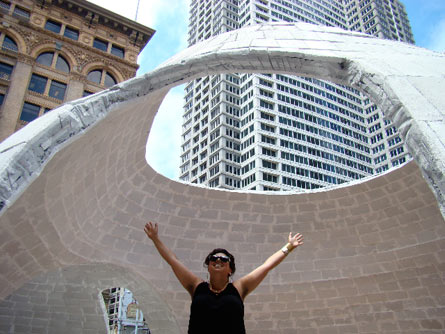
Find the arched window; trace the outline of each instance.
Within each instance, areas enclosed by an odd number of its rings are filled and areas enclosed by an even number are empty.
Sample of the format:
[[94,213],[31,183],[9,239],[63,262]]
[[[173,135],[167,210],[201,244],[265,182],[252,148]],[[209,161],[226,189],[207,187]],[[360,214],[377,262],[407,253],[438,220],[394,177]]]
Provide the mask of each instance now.
[[46,52],[41,54],[37,57],[36,62],[42,65],[44,65],[50,67],[52,64],[54,53],[52,52]]
[[3,50],[8,50],[16,52],[18,52],[18,48],[17,44],[13,39],[6,35],[5,35],[3,40],[2,47]]
[[97,84],[101,84],[102,71],[100,70],[94,70],[90,72],[89,72],[87,76],[87,80],[88,80]]
[[50,52],[46,52],[42,53],[37,57],[36,62],[42,65],[55,68],[56,69],[63,72],[68,73],[70,72],[70,68],[69,64],[65,58],[59,54],[58,53]]
[[60,55],[58,55],[55,66],[57,70],[64,71],[62,72],[68,73],[70,72],[70,68],[68,63],[65,58]]
[[117,82],[116,80],[111,74],[104,70],[94,70],[90,72],[89,72],[86,79],[97,84],[105,86],[107,88],[112,86],[116,84]]
[[105,76],[104,83],[105,87],[110,87],[116,84],[117,83],[113,76],[107,72],[104,72]]

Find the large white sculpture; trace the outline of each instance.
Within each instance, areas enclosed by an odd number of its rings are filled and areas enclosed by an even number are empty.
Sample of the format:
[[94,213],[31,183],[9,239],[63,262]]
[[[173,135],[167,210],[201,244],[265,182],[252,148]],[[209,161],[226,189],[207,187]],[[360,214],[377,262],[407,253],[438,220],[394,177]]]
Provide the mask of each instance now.
[[[392,330],[396,333],[441,332],[445,327],[443,316],[445,246],[444,201],[445,124],[444,119],[445,55],[409,45],[336,29],[304,24],[274,24],[249,27],[221,35],[183,51],[153,71],[90,97],[67,104],[33,122],[0,144],[0,194],[2,206],[0,221],[1,249],[0,306],[4,332],[21,325],[24,332],[38,326],[54,331],[102,330],[105,326],[98,299],[91,298],[109,286],[125,286],[134,292],[153,333],[177,333],[187,326],[189,299],[143,233],[142,228],[147,219],[161,223],[160,232],[168,244],[189,267],[204,275],[202,264],[205,254],[216,245],[228,248],[236,254],[240,274],[245,273],[282,245],[289,230],[305,234],[305,246],[281,265],[246,302],[246,325],[250,333],[329,330],[358,332]],[[351,85],[367,93],[397,126],[415,161],[388,174],[346,187],[301,194],[259,194],[206,189],[170,180],[156,173],[145,161],[145,145],[152,122],[160,104],[171,87],[201,76],[223,72],[272,72],[311,76]],[[78,319],[75,328],[70,318]],[[56,311],[58,320],[51,320]]]

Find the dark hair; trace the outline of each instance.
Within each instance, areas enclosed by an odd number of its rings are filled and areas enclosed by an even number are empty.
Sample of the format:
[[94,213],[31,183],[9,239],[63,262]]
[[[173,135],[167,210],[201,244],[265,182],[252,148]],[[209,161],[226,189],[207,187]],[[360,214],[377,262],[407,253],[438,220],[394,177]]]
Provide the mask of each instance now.
[[204,267],[208,267],[210,261],[210,257],[218,253],[223,253],[228,256],[230,260],[229,263],[229,267],[230,267],[232,271],[232,275],[235,273],[236,269],[234,256],[225,249],[221,248],[217,248],[215,249],[209,253],[205,259],[204,263]]

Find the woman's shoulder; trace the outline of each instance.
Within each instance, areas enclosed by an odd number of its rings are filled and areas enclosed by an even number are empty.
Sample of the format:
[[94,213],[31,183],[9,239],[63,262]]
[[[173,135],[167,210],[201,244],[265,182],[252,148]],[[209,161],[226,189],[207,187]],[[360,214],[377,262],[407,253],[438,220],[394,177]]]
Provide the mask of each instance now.
[[238,281],[233,282],[232,286],[236,291],[242,300],[244,301],[245,295],[243,298],[243,286],[239,279]]
[[204,281],[201,281],[196,287],[196,289],[201,288],[201,289],[204,288],[208,288],[208,282]]
[[195,286],[193,295],[195,295],[198,291],[198,293],[209,289],[208,287],[208,283],[205,281],[201,281]]

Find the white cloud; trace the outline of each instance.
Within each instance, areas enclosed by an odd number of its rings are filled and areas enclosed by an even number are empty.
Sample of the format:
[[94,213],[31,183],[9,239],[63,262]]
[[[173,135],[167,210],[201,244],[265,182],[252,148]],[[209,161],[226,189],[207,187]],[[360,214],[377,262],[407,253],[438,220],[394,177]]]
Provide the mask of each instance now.
[[[87,0],[90,2],[130,19],[135,20],[138,4],[138,0],[124,0],[126,1],[118,0]],[[139,8],[138,12],[137,21],[138,22],[144,25],[153,26],[160,9],[165,1],[161,0],[139,0]]]
[[138,74],[151,70],[180,51],[186,48],[187,44],[188,5],[187,0],[177,0],[173,1],[167,1],[163,2],[161,7],[157,7],[158,11],[154,23],[151,27],[157,31],[139,56],[138,61],[140,67]]
[[[146,153],[146,158],[149,163],[156,171],[165,176],[174,179],[179,179],[179,170],[181,147],[181,142],[184,86],[180,86],[172,89],[168,94],[161,105],[153,124],[147,144]],[[153,22],[152,28],[156,29],[156,33],[139,57],[140,68],[139,73],[144,73],[152,69],[186,47],[187,39],[188,9],[188,0],[176,0],[159,2],[156,8],[157,13]]]
[[166,1],[158,0],[152,0],[148,1],[141,0],[139,3],[139,8],[137,17],[136,21],[145,25],[152,27],[156,25],[159,15],[163,9],[165,5]]
[[[185,11],[187,16],[189,0],[168,0],[170,1],[162,0],[127,0],[124,1],[120,0],[88,0],[88,1],[128,18],[136,21],[146,26],[153,27],[161,23],[160,21],[162,17],[169,16],[182,16],[178,19],[182,19]],[[173,21],[169,21],[170,26],[178,22]],[[137,20],[136,17],[136,12],[137,14]]]
[[430,35],[429,40],[428,48],[435,51],[441,52],[445,52],[445,19],[442,19],[434,28]]
[[151,166],[158,172],[163,175],[172,179],[179,179],[180,152],[181,138],[183,93],[184,85],[174,88],[168,93],[161,105],[153,123],[147,143],[146,152],[146,159]]

